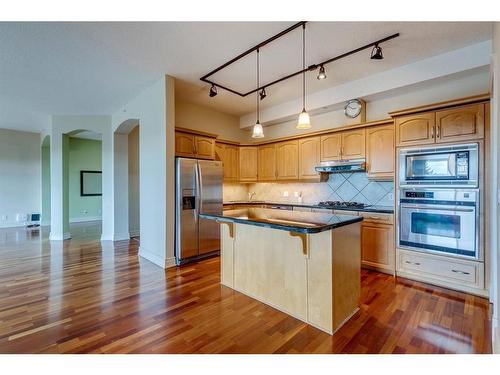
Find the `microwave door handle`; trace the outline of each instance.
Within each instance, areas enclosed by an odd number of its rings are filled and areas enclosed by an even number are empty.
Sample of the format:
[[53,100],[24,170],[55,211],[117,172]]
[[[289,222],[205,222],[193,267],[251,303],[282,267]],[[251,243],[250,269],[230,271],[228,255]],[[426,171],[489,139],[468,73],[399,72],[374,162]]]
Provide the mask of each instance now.
[[445,211],[466,212],[472,212],[475,210],[473,209],[469,209],[458,207],[439,207],[427,205],[401,205],[401,208],[420,209],[432,210],[441,211]]
[[455,177],[456,177],[457,173],[456,166],[456,153],[452,153],[454,154],[450,154],[448,158],[448,169],[450,176]]

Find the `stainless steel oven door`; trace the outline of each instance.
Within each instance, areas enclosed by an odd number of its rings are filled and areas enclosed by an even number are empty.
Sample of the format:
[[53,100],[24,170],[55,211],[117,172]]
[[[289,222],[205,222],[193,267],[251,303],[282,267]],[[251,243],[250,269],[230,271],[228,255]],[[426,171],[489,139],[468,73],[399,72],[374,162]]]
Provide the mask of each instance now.
[[459,256],[478,258],[477,245],[477,235],[476,220],[477,210],[476,206],[455,206],[435,204],[420,204],[400,203],[400,223],[399,246],[404,247]]

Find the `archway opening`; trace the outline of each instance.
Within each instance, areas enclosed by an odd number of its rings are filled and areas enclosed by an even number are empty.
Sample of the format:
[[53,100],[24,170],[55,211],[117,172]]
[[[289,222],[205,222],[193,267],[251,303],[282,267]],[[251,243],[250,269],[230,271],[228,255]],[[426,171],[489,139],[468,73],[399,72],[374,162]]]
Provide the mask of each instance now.
[[64,175],[63,175],[65,194],[64,204],[67,215],[72,237],[102,234],[102,134],[86,130],[77,130],[63,136]]

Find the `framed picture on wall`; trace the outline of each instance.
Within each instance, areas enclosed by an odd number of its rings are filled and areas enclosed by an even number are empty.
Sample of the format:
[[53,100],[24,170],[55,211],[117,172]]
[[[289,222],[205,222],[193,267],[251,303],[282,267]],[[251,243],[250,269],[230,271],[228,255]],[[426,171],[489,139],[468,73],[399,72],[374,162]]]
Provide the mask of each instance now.
[[102,171],[80,171],[80,188],[81,196],[102,196]]

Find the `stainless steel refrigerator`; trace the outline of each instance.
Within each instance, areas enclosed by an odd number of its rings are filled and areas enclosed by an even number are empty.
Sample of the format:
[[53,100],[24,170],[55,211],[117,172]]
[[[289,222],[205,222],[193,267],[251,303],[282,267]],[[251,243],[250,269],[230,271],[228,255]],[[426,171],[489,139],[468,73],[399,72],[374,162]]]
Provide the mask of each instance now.
[[200,218],[198,213],[221,213],[223,209],[223,198],[222,194],[223,176],[222,162],[216,161],[201,160],[182,158],[176,158],[176,261],[178,265],[187,262],[215,254],[220,251],[220,235],[219,226],[215,221]]

